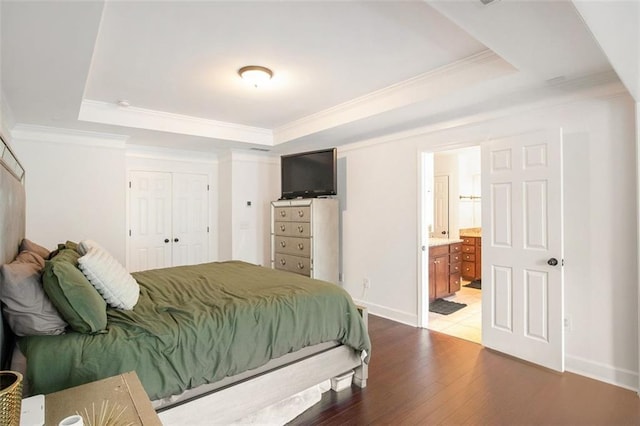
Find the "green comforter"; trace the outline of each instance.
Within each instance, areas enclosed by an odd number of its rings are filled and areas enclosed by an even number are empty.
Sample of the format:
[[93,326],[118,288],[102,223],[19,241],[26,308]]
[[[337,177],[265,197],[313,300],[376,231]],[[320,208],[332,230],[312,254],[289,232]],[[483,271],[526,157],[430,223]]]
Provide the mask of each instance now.
[[27,374],[32,394],[48,393],[129,371],[135,370],[151,400],[181,393],[187,389],[261,366],[272,359],[313,344],[337,340],[357,350],[370,352],[370,341],[362,320],[349,295],[337,285],[236,261],[146,271],[132,274],[141,287],[140,300],[132,311],[108,310],[108,330],[107,334],[89,335],[72,332],[58,336],[36,336],[21,338],[18,345],[27,358]]

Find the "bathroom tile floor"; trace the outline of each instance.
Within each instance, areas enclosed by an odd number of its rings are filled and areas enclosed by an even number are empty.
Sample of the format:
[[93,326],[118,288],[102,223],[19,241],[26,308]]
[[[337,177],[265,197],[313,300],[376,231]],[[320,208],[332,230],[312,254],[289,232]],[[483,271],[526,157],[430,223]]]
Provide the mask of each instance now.
[[429,317],[428,329],[477,343],[481,343],[481,290],[463,287],[470,282],[468,282],[463,280],[461,290],[454,295],[444,299],[460,303],[466,303],[467,306],[454,313],[447,315],[442,315],[430,312]]

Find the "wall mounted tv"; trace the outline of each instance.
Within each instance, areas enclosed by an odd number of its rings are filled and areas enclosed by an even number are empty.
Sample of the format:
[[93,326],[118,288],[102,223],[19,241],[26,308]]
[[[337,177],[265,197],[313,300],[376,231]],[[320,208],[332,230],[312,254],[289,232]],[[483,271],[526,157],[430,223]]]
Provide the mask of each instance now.
[[300,197],[305,198],[310,198],[322,196],[337,195],[336,148],[330,149],[300,153],[281,156],[281,177],[282,199],[288,199]]

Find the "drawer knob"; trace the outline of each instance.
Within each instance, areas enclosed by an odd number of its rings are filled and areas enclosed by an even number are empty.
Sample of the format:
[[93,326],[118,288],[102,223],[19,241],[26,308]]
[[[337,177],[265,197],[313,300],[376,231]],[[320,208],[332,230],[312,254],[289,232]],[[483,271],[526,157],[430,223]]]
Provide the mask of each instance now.
[[281,248],[282,246],[283,248],[286,247],[286,242],[284,241],[280,241]]
[[281,259],[280,260],[281,265],[284,265],[282,266],[286,265],[286,260],[283,258]]
[[300,225],[298,225],[298,229],[299,233],[303,233],[304,231],[304,227]]
[[303,217],[304,215],[304,211],[302,210],[298,210],[298,215],[299,217]]
[[285,210],[281,210],[280,213],[281,217],[285,217],[286,216],[286,212]]
[[280,226],[280,230],[284,232],[286,230],[286,226],[282,224]]
[[298,243],[297,247],[298,247],[299,250],[303,250],[304,248],[304,244],[302,243]]
[[298,262],[297,266],[299,270],[300,269],[304,269],[304,264],[302,262]]

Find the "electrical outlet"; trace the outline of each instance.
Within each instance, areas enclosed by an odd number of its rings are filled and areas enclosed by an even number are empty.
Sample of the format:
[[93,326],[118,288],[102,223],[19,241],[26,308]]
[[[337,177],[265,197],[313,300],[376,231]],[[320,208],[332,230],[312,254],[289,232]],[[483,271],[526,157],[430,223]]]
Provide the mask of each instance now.
[[567,315],[564,319],[564,328],[568,331],[572,331],[572,321],[571,316]]
[[363,286],[365,289],[369,289],[371,286],[371,284],[369,278],[364,278],[363,281]]

